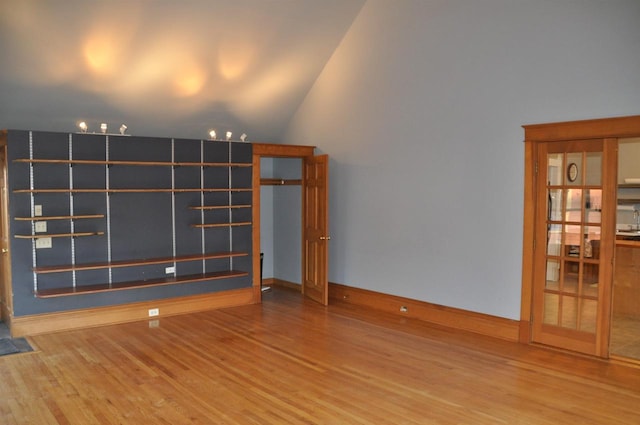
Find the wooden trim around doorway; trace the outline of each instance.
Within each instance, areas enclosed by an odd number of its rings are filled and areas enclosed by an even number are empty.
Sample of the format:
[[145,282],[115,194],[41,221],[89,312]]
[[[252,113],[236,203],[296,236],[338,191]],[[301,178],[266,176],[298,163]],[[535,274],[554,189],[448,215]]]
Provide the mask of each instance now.
[[523,125],[525,132],[525,141],[532,142],[566,141],[570,140],[593,139],[615,138],[638,137],[640,134],[640,115],[633,116],[595,119],[554,123]]
[[[535,214],[537,188],[536,183],[536,167],[538,144],[548,142],[557,142],[577,140],[614,139],[636,137],[640,136],[640,115],[617,117],[550,123],[523,125],[525,135],[524,164],[524,202],[523,235],[522,275],[521,290],[521,307],[519,341],[523,343],[531,343],[531,330],[533,291],[533,277]],[[604,337],[598,344],[601,352],[606,354],[608,339]],[[601,301],[605,303],[610,303],[609,294],[604,294]],[[603,227],[612,225],[610,223],[602,223]],[[616,189],[607,188],[611,191]]]
[[314,156],[315,146],[289,145],[262,143],[252,143],[253,147],[253,155],[268,157],[283,157],[301,158],[310,156]]

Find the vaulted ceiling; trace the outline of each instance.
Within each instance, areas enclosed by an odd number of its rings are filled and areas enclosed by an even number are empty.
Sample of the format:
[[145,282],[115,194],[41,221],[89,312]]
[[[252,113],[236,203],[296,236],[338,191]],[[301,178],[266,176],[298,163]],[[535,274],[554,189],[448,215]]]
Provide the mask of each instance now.
[[89,131],[98,131],[99,122],[107,122],[112,130],[126,122],[132,134],[204,138],[210,128],[249,134],[249,140],[276,141],[362,7],[365,0],[66,0],[0,0],[0,128],[76,131],[76,123],[84,119],[89,125]]

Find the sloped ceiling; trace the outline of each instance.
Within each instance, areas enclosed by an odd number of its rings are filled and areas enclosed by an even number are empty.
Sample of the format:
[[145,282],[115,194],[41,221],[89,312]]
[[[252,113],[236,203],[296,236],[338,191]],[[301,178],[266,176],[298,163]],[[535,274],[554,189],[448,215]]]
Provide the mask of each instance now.
[[287,124],[360,10],[365,0],[64,0],[0,0],[0,128],[75,131],[78,121],[87,121],[90,131],[97,131],[101,122],[107,122],[112,132],[125,122],[131,134],[176,137],[205,138],[209,129],[214,128],[220,133],[230,130],[236,135],[246,132],[249,140],[277,142]]

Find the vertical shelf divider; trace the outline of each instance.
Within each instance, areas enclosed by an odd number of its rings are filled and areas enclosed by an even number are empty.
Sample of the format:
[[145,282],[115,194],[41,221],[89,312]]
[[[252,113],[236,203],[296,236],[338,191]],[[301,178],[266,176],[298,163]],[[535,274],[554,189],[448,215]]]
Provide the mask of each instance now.
[[173,275],[176,276],[177,274],[177,263],[175,259],[177,254],[176,239],[176,203],[175,180],[175,140],[173,137],[171,140],[171,160],[172,164],[171,169],[171,186],[172,190],[171,195],[172,231],[172,255],[174,259],[173,264],[174,271]]
[[[105,190],[106,188],[105,197],[106,204],[107,248],[107,260],[109,264],[112,262],[111,230],[111,219],[110,196],[110,167],[108,163],[110,156],[110,151],[109,136],[105,135],[105,161],[107,162],[105,165]],[[111,288],[113,281],[112,268],[108,266],[108,284]]]
[[[202,165],[200,167],[200,203],[201,207],[205,205],[204,200],[204,162],[204,141],[202,138],[200,141],[200,161]],[[206,251],[205,240],[205,230],[203,226],[201,229],[201,253],[203,256]],[[201,208],[200,213],[200,222],[204,224],[204,210],[205,209]],[[202,261],[202,273],[205,274],[206,272],[206,261],[204,258]]]
[[[35,187],[34,182],[34,173],[33,166],[34,168],[33,157],[33,131],[29,131],[29,157],[30,161],[29,168],[29,184],[31,192],[30,195],[30,202],[31,216],[34,217],[35,215],[35,201],[34,197],[35,195],[33,191]],[[32,246],[32,266],[34,270],[33,275],[33,286],[34,294],[36,294],[38,290],[38,283],[37,274],[35,270],[37,266],[36,243],[36,239],[34,237],[31,242]],[[35,233],[35,221],[31,221],[31,234],[34,235]]]
[[[69,176],[69,187],[70,191],[69,196],[69,206],[70,216],[73,217],[74,215],[74,196],[73,191],[74,187],[73,172],[73,165],[71,161],[73,160],[73,138],[72,133],[69,133],[69,137],[68,156],[70,162],[68,166]],[[71,263],[74,267],[76,263],[75,250],[75,238],[72,237],[70,241],[71,255]],[[76,277],[76,271],[72,269],[72,287],[76,288],[77,284]],[[70,217],[70,233],[74,235],[75,231],[74,220]]]
[[[229,204],[228,213],[228,222],[233,224],[233,215],[231,206],[233,197],[232,196],[232,169],[231,165],[232,161],[232,143],[228,143],[228,190],[229,188],[228,197],[228,206]],[[229,251],[232,252],[233,250],[233,226],[229,226]],[[233,271],[233,257],[229,257],[229,269]]]

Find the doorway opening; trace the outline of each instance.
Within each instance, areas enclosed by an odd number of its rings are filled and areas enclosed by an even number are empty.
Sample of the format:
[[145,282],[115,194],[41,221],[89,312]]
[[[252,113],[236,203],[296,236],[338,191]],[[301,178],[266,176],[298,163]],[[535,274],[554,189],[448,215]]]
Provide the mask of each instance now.
[[260,215],[261,230],[260,245],[261,255],[264,255],[262,272],[263,276],[263,289],[272,285],[283,286],[302,293],[302,164],[302,158],[271,158],[265,157],[261,159]]
[[[273,198],[265,200],[268,208],[261,208],[261,190],[253,190],[253,242],[254,298],[258,303],[261,299],[263,287],[261,277],[265,271],[260,269],[261,259],[267,275],[273,273],[272,259],[261,256],[261,249],[267,248],[275,252],[276,243],[261,237],[261,220],[266,220],[267,230],[272,222],[284,227],[272,227],[271,240],[280,244],[283,240],[286,247],[282,250],[286,272],[291,281],[279,276],[279,282],[299,283],[303,295],[323,305],[328,305],[328,243],[330,239],[328,232],[328,155],[314,155],[315,146],[261,144],[253,144],[253,187],[272,186],[299,186],[301,190],[281,193],[289,198],[287,202],[280,202],[287,213],[280,213],[277,220],[267,217],[262,217],[262,210],[273,211]],[[277,171],[287,173],[287,177],[262,177],[262,160],[269,158],[279,160]],[[300,242],[300,258],[297,262],[295,255],[298,250],[291,248],[295,243],[296,229],[301,229],[297,237]],[[295,226],[296,219],[288,220],[289,214],[300,216],[300,225]],[[295,279],[296,262],[301,266],[298,270],[299,280]],[[277,170],[273,163],[265,162],[265,166]],[[296,161],[280,161],[281,159],[294,160]]]
[[[623,163],[630,155],[623,150],[632,144],[628,139],[640,140],[640,116],[631,116],[522,126],[525,130],[525,200],[523,244],[523,267],[520,342],[537,343],[606,358],[613,356],[632,356],[620,352],[636,342],[619,325],[630,322],[638,309],[640,259],[636,262],[634,256],[640,255],[640,234],[622,234],[622,226],[632,225],[619,216],[629,213],[638,220],[635,225],[640,228],[640,175],[627,175]],[[629,265],[636,283],[618,278],[626,261],[622,251],[631,248]],[[638,173],[638,160],[633,160],[632,172]],[[630,333],[640,334],[640,326],[631,329]],[[626,204],[620,200],[628,196]]]
[[619,139],[618,154],[617,197],[616,226],[616,248],[614,271],[610,355],[617,356],[640,361],[640,167],[640,138]]

